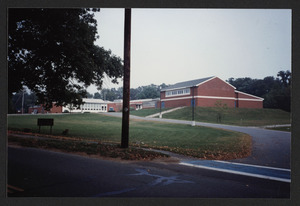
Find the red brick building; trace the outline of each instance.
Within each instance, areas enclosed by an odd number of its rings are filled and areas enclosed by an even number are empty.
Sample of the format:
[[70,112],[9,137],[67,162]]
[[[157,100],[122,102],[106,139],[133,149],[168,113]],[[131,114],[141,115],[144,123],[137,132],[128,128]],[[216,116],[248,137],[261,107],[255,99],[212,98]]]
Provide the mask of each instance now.
[[214,77],[209,77],[195,80],[177,83],[161,90],[161,107],[165,108],[185,106],[191,106],[194,101],[195,106],[206,107],[214,107],[217,101],[221,101],[222,104],[226,104],[228,107],[247,108],[263,108],[263,98],[237,91],[235,87],[217,77],[213,76]]
[[49,110],[45,110],[45,108],[41,105],[39,105],[31,107],[28,108],[28,113],[33,114],[40,114],[55,113],[62,113],[62,109],[64,109],[60,106],[55,106],[55,103],[53,103],[52,108]]

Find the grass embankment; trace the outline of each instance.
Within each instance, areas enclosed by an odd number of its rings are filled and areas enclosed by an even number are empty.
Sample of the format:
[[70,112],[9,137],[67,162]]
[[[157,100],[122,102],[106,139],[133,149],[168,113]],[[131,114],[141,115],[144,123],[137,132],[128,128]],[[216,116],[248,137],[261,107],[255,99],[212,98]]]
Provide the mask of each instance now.
[[[131,116],[132,115],[144,117],[155,114],[160,113],[160,109],[161,108],[151,108],[147,109],[137,110],[130,111]],[[171,109],[169,108],[164,108],[162,109],[161,110],[162,112]]]
[[[219,111],[218,108],[200,107],[195,107],[195,121],[203,122],[216,123],[228,124],[232,125],[251,126],[260,126],[280,124],[290,124],[290,114],[291,113],[276,109],[258,109],[236,108],[228,108],[221,111],[221,122],[217,122],[217,115]],[[169,113],[164,114],[162,118],[185,120],[192,120],[192,107],[185,107],[185,108]]]
[[[131,120],[130,125],[130,146],[142,147],[149,148],[166,150],[182,154],[208,159],[231,159],[244,157],[249,155],[251,151],[251,137],[241,133],[203,127],[193,127],[189,125],[170,124],[144,121]],[[98,114],[69,114],[65,115],[35,115],[13,116],[8,116],[8,129],[21,131],[25,128],[29,129],[34,133],[38,133],[37,118],[54,118],[53,135],[61,136],[65,129],[69,129],[68,137],[86,139],[102,142],[119,144],[121,140],[121,118],[111,117]],[[42,127],[40,132],[45,134],[49,133],[49,127]]]

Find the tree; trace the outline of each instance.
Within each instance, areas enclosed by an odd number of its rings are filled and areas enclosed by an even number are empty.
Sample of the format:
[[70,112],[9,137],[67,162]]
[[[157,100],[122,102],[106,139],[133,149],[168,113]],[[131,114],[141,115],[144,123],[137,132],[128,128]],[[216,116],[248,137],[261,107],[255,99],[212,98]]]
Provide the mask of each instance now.
[[246,78],[236,78],[238,79],[230,78],[226,81],[234,86],[235,86],[237,90],[265,98],[263,104],[264,108],[275,108],[282,109],[286,111],[290,111],[291,93],[290,89],[291,81],[291,71],[279,71],[277,75],[278,79],[271,76],[266,77],[263,79],[252,79],[248,77]]
[[147,86],[143,87],[143,88],[142,92],[138,95],[138,99],[156,98],[160,97],[159,96],[159,91],[157,87],[158,86],[156,86],[152,84],[152,85]]
[[139,90],[135,88],[131,88],[130,91],[130,98],[131,100],[135,100],[138,99],[137,96],[139,94]]
[[[24,89],[25,90],[23,90],[19,92],[14,94],[11,99],[9,103],[8,113],[15,113],[19,111],[22,111],[22,102],[23,104],[24,113],[28,113],[28,107],[33,106],[36,104],[37,98],[35,94],[31,92],[32,93],[30,93]],[[24,91],[24,96],[23,94]]]
[[100,93],[99,92],[95,92],[97,93],[94,93],[94,99],[102,99],[102,97]]
[[93,98],[94,97],[93,94],[91,94],[88,92],[87,91],[86,98]]
[[102,89],[101,91],[101,95],[103,98],[103,100],[114,101],[116,99],[118,99],[117,93],[115,88],[111,88],[113,89]]
[[244,77],[246,78],[239,78],[235,79],[233,78],[229,78],[228,83],[232,84],[233,86],[237,88],[237,90],[245,92],[251,94],[253,94],[253,87],[255,84],[257,80],[256,79],[252,79],[248,77]]
[[276,98],[277,102],[281,103],[280,104],[281,109],[285,110],[290,112],[291,108],[291,72],[287,70],[288,71],[279,71],[277,75],[277,76],[281,78],[279,80],[281,84],[282,85],[280,91],[279,89]]
[[[160,85],[155,85],[153,84],[145,86],[141,86],[137,88],[131,88],[130,91],[130,98],[131,100],[142,99],[155,98],[159,98],[160,96],[160,90],[168,86],[164,83]],[[103,98],[103,100],[105,96],[106,100],[108,100],[112,101],[116,99],[122,99],[123,97],[123,87],[120,87],[116,89],[115,88],[107,89],[103,89],[101,92],[101,98]]]
[[277,75],[277,77],[280,77],[280,81],[283,86],[286,87],[290,86],[291,82],[291,72],[287,70],[288,71],[279,71]]
[[217,100],[215,103],[216,110],[217,116],[217,122],[220,123],[221,123],[223,116],[224,118],[224,113],[225,113],[228,107],[226,103],[222,103],[222,101],[221,100]]
[[[130,97],[133,99],[138,99],[159,98],[160,94],[160,91],[159,86],[152,84],[151,85],[138,87],[137,89],[133,90],[134,96]],[[166,84],[162,84],[163,86]]]
[[78,107],[82,102],[82,98],[87,96],[86,87],[94,83],[100,90],[102,85],[104,74],[111,78],[113,83],[117,83],[117,78],[122,77],[123,71],[122,60],[108,51],[101,47],[94,45],[95,40],[98,38],[97,33],[97,22],[94,18],[94,12],[98,12],[100,9],[20,9],[14,8],[9,10],[8,23],[8,89],[11,98],[13,93],[21,90],[23,86],[26,86],[37,95],[38,102],[45,105],[48,108],[52,107],[52,102],[56,102],[57,106],[64,106],[70,103]]

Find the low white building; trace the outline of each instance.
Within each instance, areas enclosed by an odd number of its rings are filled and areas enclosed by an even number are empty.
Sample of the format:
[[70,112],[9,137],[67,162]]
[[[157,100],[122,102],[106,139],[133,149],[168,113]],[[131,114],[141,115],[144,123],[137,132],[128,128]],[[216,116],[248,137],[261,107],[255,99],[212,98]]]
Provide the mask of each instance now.
[[[105,101],[101,99],[93,99],[83,98],[84,105],[83,103],[78,110],[76,107],[71,107],[71,105],[65,106],[67,107],[62,107],[62,112],[68,112],[81,113],[88,112],[92,113],[109,112],[109,111],[120,112],[122,109],[122,103],[123,103],[122,99],[116,100],[113,102],[109,101]],[[137,100],[131,100],[130,103],[130,107],[134,108],[136,110],[144,109],[149,108],[155,108],[157,107],[157,103],[160,99],[141,99]]]
[[71,105],[69,105],[65,107],[63,107],[62,111],[65,112],[82,112],[80,113],[88,112],[95,113],[104,112],[108,112],[109,108],[108,109],[108,104],[113,102],[107,101],[105,101],[101,99],[91,99],[83,98],[83,100],[84,104],[79,107],[81,108],[77,109],[76,107],[71,107]]

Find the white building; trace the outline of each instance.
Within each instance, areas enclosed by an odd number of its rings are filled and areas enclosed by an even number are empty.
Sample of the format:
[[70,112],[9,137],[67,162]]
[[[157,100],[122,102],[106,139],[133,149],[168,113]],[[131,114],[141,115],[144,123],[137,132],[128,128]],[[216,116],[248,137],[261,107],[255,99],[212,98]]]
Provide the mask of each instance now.
[[[65,107],[62,108],[62,112],[68,112],[81,113],[88,112],[92,113],[109,112],[109,111],[120,112],[122,109],[122,103],[123,103],[122,99],[116,100],[113,102],[109,101],[105,101],[101,99],[91,99],[83,98],[83,100],[84,104],[79,107],[81,108],[77,109],[76,107],[72,107],[69,105]],[[144,109],[149,108],[155,108],[157,107],[157,103],[160,99],[141,99],[137,100],[131,100],[130,103],[130,107],[134,108],[136,110]]]
[[80,113],[88,112],[95,113],[104,112],[108,112],[108,104],[113,102],[107,101],[105,101],[101,99],[91,99],[83,98],[83,100],[84,104],[79,107],[81,108],[78,109],[75,107],[71,109],[71,106],[63,107],[62,111],[65,112],[82,112]]

